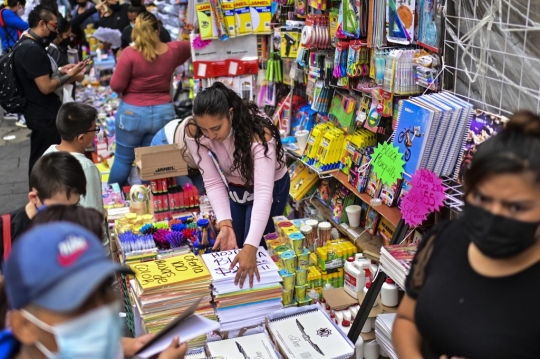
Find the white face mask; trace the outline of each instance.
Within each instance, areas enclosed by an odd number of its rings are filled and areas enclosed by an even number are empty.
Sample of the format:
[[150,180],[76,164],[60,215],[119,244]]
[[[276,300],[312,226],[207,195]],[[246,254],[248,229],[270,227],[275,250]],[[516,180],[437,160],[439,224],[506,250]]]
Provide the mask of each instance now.
[[35,343],[36,347],[49,359],[113,359],[118,358],[121,351],[121,320],[119,316],[120,303],[115,303],[102,306],[70,321],[52,326],[45,323],[28,312],[23,309],[21,312],[25,318],[40,328],[54,335],[58,349],[58,353],[53,353],[40,342]]
[[17,15],[20,17],[22,17],[24,15],[25,11],[25,9],[21,7],[21,9],[20,7],[17,11]]

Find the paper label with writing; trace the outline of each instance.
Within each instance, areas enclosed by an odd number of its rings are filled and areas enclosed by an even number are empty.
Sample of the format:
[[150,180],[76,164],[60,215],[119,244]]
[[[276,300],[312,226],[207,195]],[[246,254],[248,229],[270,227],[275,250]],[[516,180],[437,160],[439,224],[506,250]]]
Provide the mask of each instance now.
[[411,190],[404,195],[401,205],[401,212],[406,223],[411,226],[416,226],[421,224],[425,220],[428,213],[439,210],[443,205],[446,197],[445,193],[446,189],[442,184],[442,180],[429,170],[421,169],[416,171],[411,180]]
[[[203,254],[202,258],[208,269],[214,281],[222,281],[228,279],[234,278],[238,269],[238,263],[232,270],[230,267],[237,254],[240,253],[241,249],[237,249],[233,250]],[[278,272],[278,269],[271,257],[263,247],[259,247],[257,254],[257,265],[259,273],[261,276],[266,272],[273,271]]]
[[397,183],[398,179],[400,179],[404,170],[405,161],[403,161],[403,156],[394,145],[384,142],[376,147],[372,156],[373,159],[371,163],[373,167],[373,171],[376,173],[378,178],[382,180],[383,183],[390,185]]
[[147,262],[130,264],[131,269],[135,272],[136,278],[143,290],[148,289],[156,288],[168,285],[172,285],[184,282],[201,280],[206,279],[210,280],[210,274],[206,266],[203,262],[200,257],[192,254],[187,254],[160,260],[156,260]]

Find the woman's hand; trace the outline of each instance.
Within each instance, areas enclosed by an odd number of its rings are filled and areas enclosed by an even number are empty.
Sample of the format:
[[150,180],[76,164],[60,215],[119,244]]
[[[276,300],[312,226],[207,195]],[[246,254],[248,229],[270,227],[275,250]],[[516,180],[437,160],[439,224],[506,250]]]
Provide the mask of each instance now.
[[135,353],[139,350],[148,342],[154,337],[154,334],[148,334],[135,338],[130,338],[126,337],[122,338],[122,344],[123,352],[125,356],[130,357],[135,356]]
[[185,343],[180,344],[179,339],[178,337],[175,337],[168,348],[163,351],[158,357],[158,359],[182,359],[184,358],[187,351],[187,344]]
[[232,227],[232,222],[229,220],[225,220],[220,222],[219,223],[219,233],[217,237],[214,245],[213,250],[217,250],[218,248],[222,251],[230,250],[238,248],[234,231]]
[[250,288],[253,288],[253,283],[254,275],[256,275],[258,281],[260,281],[260,277],[257,266],[257,262],[256,257],[258,249],[252,245],[246,244],[242,249],[236,256],[233,261],[230,267],[232,270],[238,263],[239,267],[235,277],[234,285],[240,284],[240,288],[242,288],[246,278],[249,274],[249,280]]

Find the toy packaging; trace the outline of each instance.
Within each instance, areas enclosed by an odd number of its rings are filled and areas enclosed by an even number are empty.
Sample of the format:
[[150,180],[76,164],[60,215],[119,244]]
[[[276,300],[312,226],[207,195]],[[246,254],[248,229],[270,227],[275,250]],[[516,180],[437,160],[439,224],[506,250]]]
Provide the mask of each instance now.
[[383,184],[382,184],[380,196],[381,199],[384,204],[390,207],[396,206],[399,195],[399,191],[401,187],[401,180],[398,180],[397,182],[391,185]]
[[377,211],[370,207],[367,213],[367,215],[365,227],[366,231],[372,235],[375,235],[377,230],[378,223],[381,217],[381,216]]
[[379,197],[380,192],[381,188],[381,182],[378,178],[377,173],[376,175],[375,171],[370,170],[369,178],[365,192],[372,197],[375,198]]
[[384,246],[389,245],[395,231],[396,227],[391,224],[386,218],[381,218],[378,228],[378,234],[381,238]]

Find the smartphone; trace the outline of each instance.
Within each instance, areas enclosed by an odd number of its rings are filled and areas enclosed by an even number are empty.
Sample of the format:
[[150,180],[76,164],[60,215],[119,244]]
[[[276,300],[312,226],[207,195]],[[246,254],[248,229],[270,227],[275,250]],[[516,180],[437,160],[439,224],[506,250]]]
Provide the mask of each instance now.
[[84,65],[87,66],[92,64],[93,62],[93,60],[91,59],[87,59],[83,61]]

